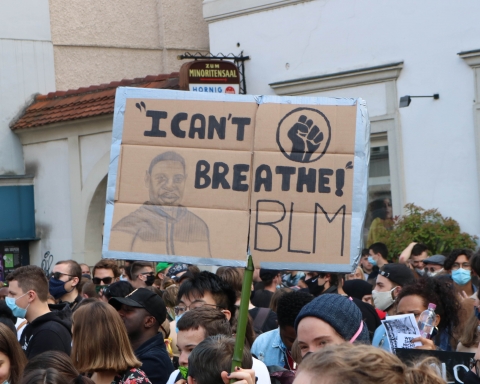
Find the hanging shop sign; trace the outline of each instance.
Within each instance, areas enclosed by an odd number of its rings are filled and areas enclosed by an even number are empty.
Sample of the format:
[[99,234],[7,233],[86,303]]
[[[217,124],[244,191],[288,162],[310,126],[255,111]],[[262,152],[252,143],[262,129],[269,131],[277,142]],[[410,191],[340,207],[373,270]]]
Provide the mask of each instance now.
[[183,64],[180,70],[180,89],[187,90],[195,92],[204,93],[231,94],[239,94],[240,80],[239,72],[237,66],[229,61],[215,60],[198,60]]

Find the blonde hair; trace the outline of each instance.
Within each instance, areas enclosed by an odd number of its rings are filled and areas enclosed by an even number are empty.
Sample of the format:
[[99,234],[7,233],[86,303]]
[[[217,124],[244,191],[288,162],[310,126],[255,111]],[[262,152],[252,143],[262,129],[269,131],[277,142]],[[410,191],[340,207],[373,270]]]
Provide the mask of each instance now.
[[389,384],[446,384],[431,364],[439,365],[438,361],[433,358],[424,359],[412,366],[407,366],[396,356],[379,348],[368,345],[344,343],[340,345],[329,346],[304,358],[297,371],[297,375],[301,372],[306,372],[316,376],[326,378],[330,383],[355,384],[362,384],[379,383],[387,380]]
[[[347,277],[350,275],[353,275],[357,273],[360,273],[361,277],[361,280],[366,280],[365,275],[362,268],[359,266],[358,266],[355,271],[351,274],[346,274],[345,276],[345,280],[349,280]],[[354,280],[355,279],[350,279],[350,280]]]
[[110,370],[117,372],[121,372],[128,369],[141,367],[141,363],[135,356],[130,344],[124,324],[116,310],[109,304],[99,301],[95,301],[89,304],[81,306],[73,313],[72,339],[73,343],[71,355],[72,361],[79,372],[92,372]]

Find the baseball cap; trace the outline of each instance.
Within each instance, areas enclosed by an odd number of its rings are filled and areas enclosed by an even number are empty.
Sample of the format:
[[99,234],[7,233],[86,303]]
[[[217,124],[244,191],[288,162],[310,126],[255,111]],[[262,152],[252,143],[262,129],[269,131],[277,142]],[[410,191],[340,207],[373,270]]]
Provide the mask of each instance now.
[[178,263],[176,263],[172,265],[167,274],[167,277],[169,277],[173,279],[175,279],[176,275],[179,273],[188,271],[188,264]]
[[267,269],[260,269],[260,273],[259,274],[260,278],[262,281],[266,281],[273,280],[280,272],[279,270]]
[[167,312],[165,304],[162,298],[155,293],[145,288],[138,288],[125,297],[114,297],[109,300],[109,304],[113,306],[117,310],[121,309],[122,304],[132,307],[139,308],[143,308],[153,316],[155,317],[159,324],[162,324],[166,318]]
[[161,263],[157,263],[156,268],[156,273],[158,273],[165,270],[166,269],[174,265],[172,263],[160,262]]
[[446,259],[446,257],[442,255],[435,255],[423,260],[424,265],[425,264],[435,264],[443,266]]
[[390,263],[383,266],[379,273],[381,275],[388,279],[394,283],[400,285],[398,286],[403,286],[414,282],[415,279],[412,270],[403,264],[394,263]]

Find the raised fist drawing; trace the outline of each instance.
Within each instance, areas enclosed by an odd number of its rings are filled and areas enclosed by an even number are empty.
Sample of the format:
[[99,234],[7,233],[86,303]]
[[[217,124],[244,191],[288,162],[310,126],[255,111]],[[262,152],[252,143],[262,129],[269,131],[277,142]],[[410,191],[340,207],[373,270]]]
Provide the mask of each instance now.
[[290,160],[301,162],[309,162],[312,155],[319,147],[324,137],[324,135],[316,125],[313,125],[313,120],[307,120],[307,116],[301,115],[298,120],[289,130],[287,135],[292,143],[292,148],[290,156]]

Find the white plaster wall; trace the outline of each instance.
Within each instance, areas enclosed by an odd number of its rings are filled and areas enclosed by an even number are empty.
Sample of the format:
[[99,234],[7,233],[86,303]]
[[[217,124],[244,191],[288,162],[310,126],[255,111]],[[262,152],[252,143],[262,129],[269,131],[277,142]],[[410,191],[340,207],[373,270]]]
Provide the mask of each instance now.
[[27,172],[35,175],[35,213],[37,236],[42,239],[37,242],[31,242],[30,253],[30,263],[36,265],[40,265],[41,259],[46,251],[50,251],[54,256],[54,262],[70,258],[72,251],[72,233],[70,207],[69,169],[67,140],[59,140],[23,146]]
[[8,125],[11,120],[31,96],[35,92],[46,93],[55,90],[53,54],[53,49],[50,36],[50,24],[47,0],[27,0],[15,2],[5,1],[0,3],[0,174],[24,174],[24,165],[22,147],[17,136],[12,133]]
[[366,85],[326,91],[310,93],[308,94],[309,96],[328,97],[337,97],[341,98],[350,97],[361,97],[368,101],[367,105],[370,118],[371,117],[384,115],[387,113],[386,96],[385,83],[378,83],[376,84]]
[[79,139],[81,162],[82,186],[85,182],[90,173],[99,160],[106,154],[110,152],[110,149],[112,138],[111,132],[110,132],[81,136]]
[[478,187],[478,171],[475,164],[474,127],[472,108],[474,96],[474,83],[473,70],[456,54],[461,51],[480,49],[478,16],[480,12],[480,3],[474,0],[455,2],[427,0],[421,2],[410,0],[400,2],[340,0],[336,1],[317,0],[213,22],[209,25],[210,47],[213,52],[238,53],[242,50],[252,58],[246,65],[247,89],[249,93],[274,94],[268,83],[404,61],[404,67],[397,82],[398,95],[427,95],[440,92],[440,100],[426,99],[414,99],[410,107],[399,110],[402,132],[406,200],[426,208],[438,208],[443,215],[450,216],[459,221],[463,230],[473,234],[480,234],[480,209]]

